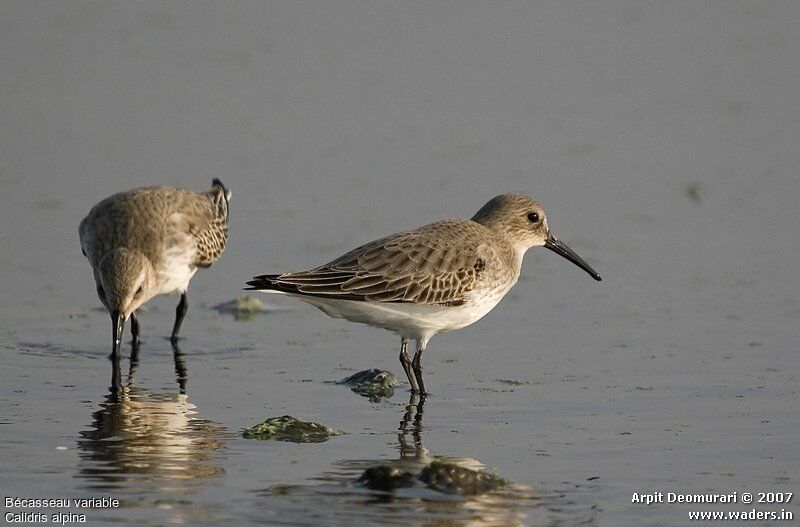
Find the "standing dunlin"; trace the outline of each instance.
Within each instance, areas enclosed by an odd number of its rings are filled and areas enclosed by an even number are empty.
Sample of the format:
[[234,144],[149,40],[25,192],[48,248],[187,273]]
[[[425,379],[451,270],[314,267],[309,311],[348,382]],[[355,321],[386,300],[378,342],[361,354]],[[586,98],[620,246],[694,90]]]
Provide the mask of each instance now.
[[139,327],[135,311],[143,304],[156,295],[179,292],[181,296],[171,337],[174,344],[177,340],[180,327],[187,310],[187,288],[198,267],[208,267],[219,258],[226,245],[228,236],[228,204],[231,194],[218,179],[214,179],[212,189],[204,194],[171,187],[146,187],[115,194],[98,203],[81,222],[79,232],[82,250],[92,266],[99,298],[111,315],[113,324],[113,355],[118,356],[125,321],[130,317],[134,345],[138,343]]
[[[430,339],[436,334],[461,328],[478,321],[496,305],[518,280],[524,252],[531,247],[544,246],[573,262],[599,281],[601,277],[594,269],[550,231],[545,213],[538,203],[525,195],[505,194],[491,199],[470,219],[446,219],[412,230],[391,235],[361,246],[326,264],[307,271],[261,275],[248,282],[249,289],[289,295],[316,306],[328,315],[391,330],[401,335],[400,360],[414,392],[426,393],[422,375],[422,355]],[[407,339],[414,339],[418,345],[412,361],[407,352]]]

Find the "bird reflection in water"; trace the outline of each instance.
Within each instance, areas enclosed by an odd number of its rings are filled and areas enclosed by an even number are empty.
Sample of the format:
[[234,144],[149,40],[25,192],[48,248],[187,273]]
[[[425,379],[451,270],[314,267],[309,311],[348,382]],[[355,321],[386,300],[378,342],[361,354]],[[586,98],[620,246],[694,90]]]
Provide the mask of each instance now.
[[90,488],[112,490],[117,494],[153,496],[153,502],[169,499],[165,494],[175,494],[177,500],[208,486],[218,477],[225,473],[215,455],[227,433],[222,425],[193,417],[197,407],[189,401],[186,392],[186,368],[180,349],[173,343],[177,392],[154,393],[135,386],[135,375],[138,364],[138,345],[132,350],[127,380],[123,385],[119,357],[112,358],[112,377],[111,386],[100,409],[93,413],[90,429],[80,433],[79,445],[82,467],[78,476],[86,480]]
[[[423,420],[425,397],[412,393],[398,428],[398,456],[394,459],[373,459],[345,460],[335,463],[333,469],[317,477],[318,485],[275,485],[259,493],[266,498],[287,498],[303,509],[303,503],[312,502],[326,511],[326,518],[332,524],[357,524],[367,518],[378,524],[382,523],[420,525],[473,526],[510,526],[525,525],[533,510],[541,508],[541,499],[533,495],[530,487],[511,483],[485,472],[485,466],[476,459],[464,457],[434,456],[423,444],[424,427]],[[447,466],[468,477],[449,481],[446,476],[437,481],[436,466]],[[491,477],[504,482],[500,485],[481,486],[481,482],[489,481]]]
[[[391,468],[392,472],[412,474],[418,480],[423,480],[428,488],[420,488],[418,484],[406,489],[400,488],[386,494],[379,494],[373,497],[395,510],[404,497],[415,500],[415,513],[437,525],[441,519],[448,525],[481,526],[496,525],[523,526],[524,508],[539,507],[539,501],[531,495],[531,488],[505,481],[486,471],[485,465],[475,458],[433,455],[422,443],[425,396],[420,396],[419,401],[413,393],[399,426],[398,439],[399,459],[366,468],[360,479],[362,484],[369,470]],[[459,473],[451,480],[452,470],[439,471],[436,467],[451,467]]]

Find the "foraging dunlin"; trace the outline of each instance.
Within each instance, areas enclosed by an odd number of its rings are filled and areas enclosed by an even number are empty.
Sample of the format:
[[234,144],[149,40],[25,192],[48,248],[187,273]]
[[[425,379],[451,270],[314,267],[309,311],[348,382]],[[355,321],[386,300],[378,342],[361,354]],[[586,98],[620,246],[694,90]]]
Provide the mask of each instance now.
[[171,187],[146,187],[115,194],[99,202],[80,223],[79,233],[82,250],[93,268],[98,296],[111,315],[113,324],[113,355],[118,356],[125,320],[131,318],[131,332],[134,344],[138,344],[139,326],[136,316],[136,309],[156,295],[179,292],[181,296],[171,337],[172,342],[177,341],[180,326],[187,311],[187,288],[198,267],[208,267],[219,258],[226,245],[228,236],[228,204],[231,194],[218,179],[214,179],[212,189],[204,194]]
[[[524,252],[531,247],[544,246],[576,264],[597,280],[602,279],[594,269],[550,231],[545,213],[538,203],[525,195],[505,194],[491,199],[470,219],[446,219],[408,231],[388,236],[361,246],[326,264],[307,271],[261,275],[248,282],[251,290],[286,294],[315,306],[330,316],[394,331],[401,336],[400,360],[414,392],[426,393],[422,372],[422,355],[430,339],[436,334],[464,327],[482,318],[496,305],[518,280]],[[407,352],[407,339],[416,339],[417,351],[412,361]]]

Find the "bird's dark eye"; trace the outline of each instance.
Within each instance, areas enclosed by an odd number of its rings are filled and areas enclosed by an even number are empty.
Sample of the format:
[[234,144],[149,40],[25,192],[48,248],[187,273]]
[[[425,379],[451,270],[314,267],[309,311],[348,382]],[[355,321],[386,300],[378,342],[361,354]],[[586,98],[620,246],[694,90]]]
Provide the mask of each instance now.
[[527,215],[528,220],[532,223],[538,223],[540,219],[540,215],[536,212],[532,212]]
[[136,296],[140,296],[143,292],[143,286],[139,286],[135,294]]

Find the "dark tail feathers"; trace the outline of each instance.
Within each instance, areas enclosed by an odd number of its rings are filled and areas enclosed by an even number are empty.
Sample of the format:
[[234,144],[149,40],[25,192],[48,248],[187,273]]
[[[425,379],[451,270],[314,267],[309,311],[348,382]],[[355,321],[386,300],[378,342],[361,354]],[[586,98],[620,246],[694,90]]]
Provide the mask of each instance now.
[[271,274],[269,275],[260,275],[247,282],[248,287],[243,290],[275,290],[279,291],[283,290],[277,282],[278,274]]
[[229,202],[232,195],[231,191],[223,184],[219,178],[213,178],[212,183],[212,191],[216,188],[220,188],[223,192],[225,199],[226,203]]

